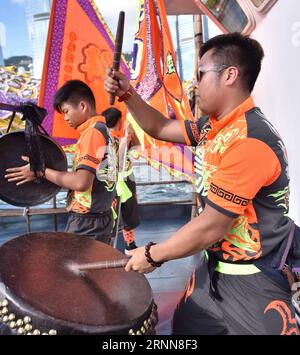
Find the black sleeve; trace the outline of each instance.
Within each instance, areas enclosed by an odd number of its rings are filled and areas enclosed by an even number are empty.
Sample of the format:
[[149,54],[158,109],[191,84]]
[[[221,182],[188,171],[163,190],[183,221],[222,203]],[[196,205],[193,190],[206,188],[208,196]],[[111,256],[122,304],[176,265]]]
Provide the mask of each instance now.
[[207,133],[210,128],[209,123],[209,118],[208,116],[204,116],[202,117],[196,121],[190,121],[188,120],[184,121],[185,125],[186,132],[190,141],[192,146],[197,146],[201,140],[205,137]]

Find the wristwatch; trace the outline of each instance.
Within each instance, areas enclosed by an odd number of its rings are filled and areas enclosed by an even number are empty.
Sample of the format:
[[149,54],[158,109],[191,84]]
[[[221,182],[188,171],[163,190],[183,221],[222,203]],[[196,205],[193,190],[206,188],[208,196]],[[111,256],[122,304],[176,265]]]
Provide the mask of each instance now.
[[134,94],[134,90],[131,85],[130,86],[127,92],[126,92],[121,96],[119,97],[118,102],[121,102],[126,101]]

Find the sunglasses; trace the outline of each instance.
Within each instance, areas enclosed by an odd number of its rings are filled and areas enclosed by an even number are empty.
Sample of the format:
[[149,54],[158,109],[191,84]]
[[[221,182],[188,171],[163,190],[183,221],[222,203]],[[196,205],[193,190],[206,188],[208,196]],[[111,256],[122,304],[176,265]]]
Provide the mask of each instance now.
[[206,69],[201,68],[201,65],[199,68],[197,72],[197,75],[196,82],[195,79],[193,83],[195,87],[198,83],[200,83],[205,73],[210,72],[221,72],[226,69],[230,67],[230,65],[222,65],[222,66],[215,68],[209,68],[205,70]]

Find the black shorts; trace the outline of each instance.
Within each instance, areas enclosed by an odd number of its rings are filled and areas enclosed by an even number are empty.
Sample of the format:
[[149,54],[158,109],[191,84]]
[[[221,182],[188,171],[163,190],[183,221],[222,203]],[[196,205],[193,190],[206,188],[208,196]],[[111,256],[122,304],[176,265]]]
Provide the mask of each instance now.
[[113,219],[112,210],[107,211],[95,214],[81,214],[70,212],[68,218],[65,230],[65,232],[79,234],[105,243],[110,244],[111,239],[111,235],[113,224]]
[[132,193],[132,197],[129,199],[124,203],[122,203],[121,208],[121,215],[124,227],[123,228],[128,231],[132,229],[135,229],[140,223],[140,218],[138,206],[138,203],[136,195],[136,184],[131,174],[128,179],[127,178],[126,183],[128,187]]
[[293,306],[291,300],[291,292],[281,287],[262,272],[249,275],[231,275],[214,272],[214,288],[217,292],[217,298],[211,291],[211,279],[209,275],[207,262],[204,258],[200,265],[188,281],[185,292],[178,304],[173,317],[173,334],[182,335],[251,335],[283,335],[298,334],[298,330]]

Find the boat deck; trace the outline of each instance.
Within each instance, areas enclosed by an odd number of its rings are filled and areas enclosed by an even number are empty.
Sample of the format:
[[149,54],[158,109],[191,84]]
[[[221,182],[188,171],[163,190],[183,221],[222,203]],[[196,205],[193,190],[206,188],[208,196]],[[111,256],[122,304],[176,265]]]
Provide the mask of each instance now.
[[[167,335],[171,333],[171,325],[172,315],[182,292],[185,286],[186,280],[197,264],[198,257],[188,257],[190,258],[181,259],[167,262],[160,268],[151,273],[146,275],[152,289],[155,301],[158,306],[159,318],[159,322],[156,328],[157,334],[162,335]],[[138,246],[146,245],[150,240],[157,243],[166,239],[187,222],[190,220],[191,206],[185,205],[158,205],[156,206],[142,206],[140,210],[142,219],[140,226],[136,230],[136,242]],[[0,220],[0,245],[13,238],[27,233],[26,221],[25,217],[2,217]],[[31,219],[32,232],[53,230],[52,216],[32,216]],[[58,215],[58,231],[63,231],[66,220],[66,215]],[[124,250],[123,236],[119,235],[117,248],[122,251]]]

